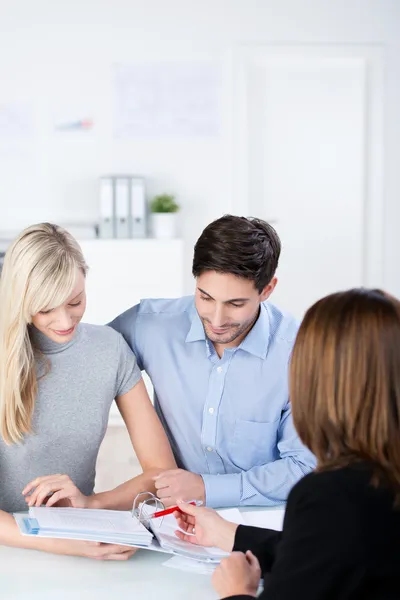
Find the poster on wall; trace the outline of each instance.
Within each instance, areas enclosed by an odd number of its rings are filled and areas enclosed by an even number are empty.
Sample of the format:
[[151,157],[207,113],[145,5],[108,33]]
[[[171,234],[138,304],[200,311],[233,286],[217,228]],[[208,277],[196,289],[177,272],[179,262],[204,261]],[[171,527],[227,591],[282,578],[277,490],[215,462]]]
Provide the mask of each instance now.
[[219,108],[220,76],[219,69],[213,65],[195,63],[191,64],[154,63],[150,64],[115,65],[113,74],[114,82],[114,133],[117,138],[156,137],[206,137],[218,135],[219,130]]
[[0,102],[0,141],[21,140],[28,140],[32,138],[34,131],[33,108],[29,103],[11,102]]
[[82,96],[76,93],[70,93],[68,98],[59,98],[53,109],[53,127],[56,134],[80,132],[87,133],[93,131],[94,127],[93,109],[89,102],[82,100]]
[[5,177],[10,176],[10,167],[20,171],[27,168],[27,161],[32,161],[33,157],[35,137],[35,116],[33,104],[29,102],[23,102],[15,100],[10,100],[4,101],[0,100],[0,176]]

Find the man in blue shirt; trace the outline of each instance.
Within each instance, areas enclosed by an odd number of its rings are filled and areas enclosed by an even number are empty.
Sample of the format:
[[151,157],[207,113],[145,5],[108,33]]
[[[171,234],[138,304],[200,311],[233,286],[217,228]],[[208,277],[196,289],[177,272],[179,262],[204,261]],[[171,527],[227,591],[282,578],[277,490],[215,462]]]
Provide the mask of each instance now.
[[300,441],[293,425],[288,394],[288,364],[298,326],[295,320],[267,302],[277,283],[276,274],[281,247],[279,237],[273,228],[263,220],[226,215],[207,226],[194,247],[193,274],[196,280],[195,296],[176,299],[145,299],[115,319],[110,325],[122,333],[136,355],[140,367],[150,376],[155,392],[155,405],[169,438],[179,469],[164,472],[154,481],[158,495],[167,506],[179,500],[199,499],[213,507],[248,505],[277,505],[285,501],[292,486],[315,466],[314,458]]

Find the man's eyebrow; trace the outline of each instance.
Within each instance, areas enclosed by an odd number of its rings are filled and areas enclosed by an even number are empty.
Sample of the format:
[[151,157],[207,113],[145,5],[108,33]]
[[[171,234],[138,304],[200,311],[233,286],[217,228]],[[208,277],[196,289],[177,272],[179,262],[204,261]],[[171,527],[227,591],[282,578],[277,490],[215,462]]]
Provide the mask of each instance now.
[[207,296],[212,299],[215,299],[213,298],[212,297],[212,296],[204,290],[198,287],[198,290],[203,294]]
[[[248,298],[233,298],[235,299],[230,299],[223,302],[225,303],[246,302],[250,299]],[[214,299],[211,295],[204,290],[200,288],[197,289],[202,293],[211,299]]]

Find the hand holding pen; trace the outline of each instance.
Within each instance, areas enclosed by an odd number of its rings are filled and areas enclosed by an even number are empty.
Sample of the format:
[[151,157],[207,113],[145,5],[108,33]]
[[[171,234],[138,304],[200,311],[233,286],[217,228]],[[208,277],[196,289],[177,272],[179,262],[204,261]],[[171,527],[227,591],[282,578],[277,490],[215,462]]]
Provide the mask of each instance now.
[[[178,513],[182,513],[183,515],[181,508],[178,506],[172,506],[163,510],[159,511],[158,511],[152,514],[149,518],[153,519],[169,515],[177,512]],[[202,505],[202,501],[194,500],[189,501],[184,503],[185,505],[189,504],[195,506],[200,506]]]
[[193,544],[210,547],[215,546],[229,552],[233,549],[235,536],[238,525],[227,521],[220,516],[215,510],[203,507],[195,506],[190,503],[178,503],[178,510],[174,514],[178,525],[180,529],[175,532],[176,536],[182,540]]

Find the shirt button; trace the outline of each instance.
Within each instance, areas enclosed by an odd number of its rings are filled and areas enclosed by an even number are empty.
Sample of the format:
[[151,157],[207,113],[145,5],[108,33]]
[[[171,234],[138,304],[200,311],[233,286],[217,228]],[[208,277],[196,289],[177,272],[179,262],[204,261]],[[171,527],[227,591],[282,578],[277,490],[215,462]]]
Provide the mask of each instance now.
[[211,414],[213,414],[214,413],[214,409],[213,408],[209,408],[209,411],[207,411]]
[[213,450],[211,447],[207,447],[207,451],[210,452],[214,451]]
[[217,372],[220,373],[221,373],[223,369],[222,368],[220,365],[218,368],[217,366]]

